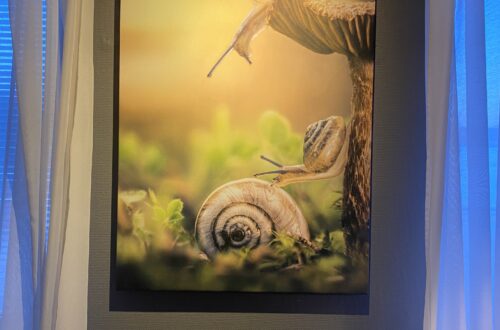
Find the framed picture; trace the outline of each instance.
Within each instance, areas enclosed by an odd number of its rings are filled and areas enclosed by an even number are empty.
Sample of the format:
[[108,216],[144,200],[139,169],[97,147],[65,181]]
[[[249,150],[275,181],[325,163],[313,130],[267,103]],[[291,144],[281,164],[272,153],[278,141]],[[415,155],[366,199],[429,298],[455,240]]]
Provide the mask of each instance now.
[[115,80],[113,197],[110,310],[177,311],[275,312],[368,314],[370,274],[370,249],[372,134],[376,3],[370,0],[261,0],[257,1],[211,0],[122,0],[117,3]]

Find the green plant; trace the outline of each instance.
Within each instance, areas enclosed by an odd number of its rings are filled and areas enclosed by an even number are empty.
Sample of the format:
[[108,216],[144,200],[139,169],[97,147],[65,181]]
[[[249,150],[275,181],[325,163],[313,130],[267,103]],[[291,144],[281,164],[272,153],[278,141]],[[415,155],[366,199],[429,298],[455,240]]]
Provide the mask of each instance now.
[[199,249],[193,236],[194,222],[201,203],[216,188],[229,181],[243,178],[270,169],[260,158],[261,153],[286,164],[302,164],[302,133],[294,132],[287,119],[273,111],[264,112],[253,131],[237,130],[231,122],[229,110],[221,108],[215,114],[209,129],[194,130],[187,134],[183,157],[166,157],[162,151],[167,147],[149,143],[132,133],[123,132],[120,142],[120,180],[117,245],[118,284],[125,288],[163,290],[300,291],[307,292],[362,292],[366,285],[367,264],[351,260],[346,255],[346,245],[340,222],[342,207],[342,178],[297,184],[284,188],[298,204],[308,223],[312,236],[311,242],[277,232],[271,244],[252,250],[244,249],[221,252],[213,261],[209,261]]
[[165,175],[168,166],[167,161],[167,157],[164,150],[158,145],[153,143],[147,143],[142,140],[133,132],[120,133],[119,140],[119,184],[122,188],[145,189],[148,187],[153,187],[157,188],[161,178]]

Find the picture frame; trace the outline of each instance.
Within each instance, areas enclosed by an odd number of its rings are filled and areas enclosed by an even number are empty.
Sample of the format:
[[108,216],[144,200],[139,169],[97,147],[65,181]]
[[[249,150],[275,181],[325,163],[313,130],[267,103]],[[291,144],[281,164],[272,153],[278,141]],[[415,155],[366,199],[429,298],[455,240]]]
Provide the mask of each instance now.
[[[375,2],[360,2],[353,5],[344,15],[355,15],[347,18],[343,16],[332,17],[342,10],[342,6],[336,10],[331,9],[329,16],[323,16],[323,8],[317,12],[298,1],[287,3],[270,1],[268,6],[267,3],[257,3],[249,16],[244,20],[230,47],[228,48],[207,75],[210,78],[221,61],[233,48],[251,63],[248,50],[241,50],[241,47],[249,47],[245,44],[256,36],[241,35],[249,31],[255,35],[261,31],[253,31],[255,29],[251,24],[257,25],[261,23],[253,23],[263,12],[269,12],[270,18],[279,13],[282,16],[274,20],[287,20],[295,11],[302,10],[308,14],[318,15],[318,22],[323,23],[327,32],[324,33],[332,35],[331,45],[328,53],[340,52],[347,56],[348,59],[353,83],[361,83],[353,87],[353,96],[351,101],[353,114],[349,123],[345,124],[342,117],[330,117],[309,126],[304,139],[304,161],[307,165],[308,157],[316,154],[317,160],[310,160],[309,162],[318,162],[318,164],[324,164],[325,161],[330,162],[329,158],[320,157],[331,157],[332,163],[328,163],[328,167],[339,168],[333,171],[337,172],[334,176],[344,176],[344,190],[353,186],[353,192],[344,192],[344,203],[351,203],[352,210],[344,210],[342,214],[350,214],[351,217],[359,213],[367,212],[365,218],[352,219],[358,228],[360,223],[366,222],[365,232],[350,232],[346,221],[352,220],[348,218],[342,218],[343,229],[337,231],[343,233],[340,244],[347,244],[342,252],[328,252],[329,244],[339,244],[334,242],[329,242],[334,232],[327,232],[327,237],[322,240],[328,239],[326,251],[324,247],[318,247],[322,243],[313,243],[309,241],[309,231],[305,222],[281,228],[276,217],[280,214],[286,223],[298,216],[298,220],[302,217],[300,207],[293,203],[293,192],[291,197],[281,189],[289,175],[295,175],[294,172],[284,174],[282,169],[287,168],[261,155],[262,159],[280,167],[277,171],[264,172],[263,174],[278,173],[271,185],[261,180],[244,179],[227,183],[211,194],[210,197],[203,203],[196,219],[196,245],[204,259],[212,259],[212,262],[217,262],[220,248],[222,252],[221,240],[226,240],[224,236],[217,236],[225,233],[225,231],[215,235],[215,230],[221,226],[213,221],[229,221],[223,225],[224,231],[230,222],[242,221],[243,222],[234,224],[228,230],[235,228],[235,232],[226,233],[228,241],[234,243],[234,249],[240,249],[239,241],[246,242],[246,238],[241,235],[254,235],[250,230],[254,230],[258,234],[257,244],[243,249],[250,249],[248,253],[252,253],[252,248],[271,246],[280,236],[279,230],[284,230],[285,239],[298,239],[294,244],[308,251],[298,253],[315,253],[319,257],[326,253],[330,258],[347,258],[347,266],[338,269],[353,268],[354,272],[339,275],[340,278],[347,278],[334,288],[307,292],[312,289],[294,291],[293,287],[287,291],[259,289],[258,292],[246,292],[245,289],[233,290],[231,287],[213,291],[209,285],[208,289],[199,290],[195,284],[186,291],[185,286],[167,283],[171,286],[148,290],[144,285],[138,284],[142,281],[141,273],[146,264],[137,264],[135,269],[128,266],[130,263],[120,266],[123,263],[118,256],[124,255],[124,238],[119,242],[120,237],[131,237],[137,241],[138,234],[136,231],[140,220],[140,226],[144,226],[144,221],[154,221],[147,218],[142,208],[140,211],[131,211],[132,207],[125,202],[125,197],[119,197],[130,193],[119,188],[127,172],[123,172],[121,155],[123,142],[121,142],[121,129],[119,130],[123,98],[121,97],[121,78],[120,75],[127,72],[121,66],[122,61],[120,37],[115,40],[115,103],[114,103],[114,123],[113,191],[112,240],[111,240],[111,289],[115,293],[111,296],[110,305],[112,310],[142,310],[142,311],[230,311],[231,312],[339,313],[340,314],[367,314],[369,301],[369,223],[370,223],[369,207],[370,207],[371,166],[364,167],[366,162],[372,160],[365,157],[371,157],[372,112],[373,112],[372,100],[373,100],[374,35],[375,36]],[[214,197],[214,193],[223,196],[224,189],[230,189],[236,206],[240,210],[242,203],[248,203],[242,200],[252,201],[249,207],[259,210],[257,213],[264,212],[265,215],[270,217],[269,220],[255,220],[255,218],[244,220],[240,215],[228,217],[227,220],[211,219],[213,215],[207,215],[206,221],[212,221],[211,223],[204,224],[203,212],[215,214],[222,211],[231,214],[237,211],[247,215],[248,210],[227,211],[228,206],[212,206],[223,202],[215,200],[221,197]],[[302,46],[311,49],[313,52],[324,53],[314,38],[326,38],[322,35],[314,36],[304,42],[303,37],[295,37],[296,33],[303,33],[304,30],[296,31],[286,25],[278,25],[282,23],[275,23],[275,29],[298,41]],[[357,33],[342,36],[346,40],[346,44],[338,45],[336,33],[344,34],[347,31],[335,26],[345,24],[347,28],[353,26],[359,29]],[[153,207],[163,212],[171,207],[172,202],[160,209],[159,203],[155,194],[150,188],[146,194],[148,200],[145,204],[158,203]],[[287,208],[274,204],[266,206],[268,202],[265,200],[258,202],[259,194],[273,194],[273,203],[279,202],[284,197]],[[117,1],[116,32],[119,37],[123,32],[121,27],[124,22],[120,15],[122,1]],[[349,276],[365,277],[366,283],[358,288],[349,289]],[[244,184],[245,187],[241,194],[248,194],[248,189],[257,189],[256,196],[243,197],[234,197],[235,189]],[[304,274],[294,270],[283,273],[274,279],[276,282],[280,276],[281,280],[286,280],[287,276],[293,276],[298,278],[291,280],[297,282],[300,278],[295,274]],[[266,225],[263,221],[272,221],[272,237],[266,240]],[[188,276],[191,272],[173,273],[172,281],[179,281],[183,276]],[[129,290],[147,299],[127,299]],[[311,169],[310,174],[296,174],[305,176],[324,176],[316,169]],[[299,262],[298,267],[317,267],[314,261],[313,264],[302,266],[302,258],[299,254],[296,262]],[[123,221],[129,221],[126,236],[120,235],[123,232]],[[296,267],[294,263],[280,266],[282,271]],[[354,178],[365,177],[366,183],[352,182]],[[185,248],[179,249],[174,246],[175,259],[179,252],[185,253]],[[360,189],[365,191],[351,202],[351,194],[359,194]],[[182,199],[174,200],[181,204],[178,217],[182,217]],[[357,264],[349,260],[362,260],[361,266],[355,266]],[[128,175],[138,176],[141,172],[136,170]],[[275,117],[281,115],[265,113],[261,117],[266,115]],[[366,201],[359,199],[363,195],[369,195]],[[159,262],[167,257],[169,252],[161,252],[164,256]],[[204,227],[213,232],[203,233]],[[290,215],[284,215],[283,212],[289,209]],[[180,235],[187,235],[183,227]],[[312,278],[304,278],[306,285]],[[207,263],[202,261],[206,273]],[[353,234],[363,235],[362,240]],[[318,198],[323,193],[308,198]],[[210,210],[211,207],[222,208],[218,210]],[[332,276],[339,271],[332,269]],[[256,239],[249,238],[249,244]],[[238,274],[232,281],[238,281]],[[349,237],[354,241],[350,242],[346,239]],[[333,175],[327,175],[325,178],[331,178]],[[298,179],[291,178],[290,181],[293,182]],[[200,262],[196,258],[191,262]],[[248,271],[244,269],[241,271],[246,274]],[[242,39],[242,45],[239,45],[239,40]],[[369,86],[368,90],[361,86]],[[369,117],[362,112],[367,111]],[[272,249],[264,253],[272,253]],[[185,267],[192,268],[189,263]],[[333,151],[339,154],[331,155]],[[275,244],[285,244],[279,241]],[[361,154],[354,150],[361,150]],[[351,179],[346,176],[350,173]],[[169,229],[169,238],[172,229]],[[174,239],[177,242],[180,236]],[[355,267],[364,267],[358,270]],[[132,275],[135,279],[129,280]],[[337,147],[340,140],[342,144]],[[177,9],[172,5],[172,10]],[[174,114],[178,117],[181,113]],[[348,208],[349,204],[342,207]],[[214,267],[220,267],[216,263]],[[267,277],[266,273],[260,273]],[[309,146],[311,151],[306,149]],[[236,234],[243,233],[236,237]],[[315,272],[314,268],[310,272]]]
[[[107,201],[110,194],[111,188],[107,189],[102,185],[111,175],[113,170],[109,166],[109,162],[99,163],[94,163],[95,174],[93,181],[93,210],[93,224],[91,228],[91,236],[95,242],[100,241],[99,245],[91,243],[91,260],[90,275],[97,269],[109,268],[109,273],[104,273],[104,278],[97,281],[95,276],[91,275],[91,279],[95,279],[89,289],[89,300],[102,294],[96,293],[103,288],[102,284],[109,283],[109,289],[106,307],[110,311],[153,311],[228,312],[298,313],[325,314],[368,314],[368,302],[371,298],[367,295],[361,295],[354,297],[350,295],[330,295],[283,293],[187,292],[168,292],[168,298],[164,292],[128,291],[118,291],[113,280],[114,264],[112,257],[114,242],[103,238],[113,232],[113,226],[102,232],[106,225],[101,222],[109,216],[109,205]],[[96,38],[96,49],[107,49],[96,57],[103,56],[108,60],[101,61],[99,67],[107,63],[114,63],[113,67],[117,65],[116,48],[109,44],[110,39]],[[99,121],[106,122],[108,126],[112,121],[116,129],[117,122],[116,118],[105,112],[96,112],[96,139],[101,139],[107,135]],[[96,88],[96,99],[102,100],[105,93]],[[102,249],[102,243],[107,241],[112,253],[106,254],[107,248]],[[95,154],[102,156],[104,150],[99,145],[95,150]],[[109,51],[115,54],[114,61],[110,62]],[[388,228],[388,222],[379,222],[380,226]],[[96,253],[105,253],[103,258],[96,258]],[[95,319],[96,314],[89,313],[89,320]],[[96,109],[101,108],[103,103],[97,102]],[[102,303],[91,307],[101,309]],[[119,11],[115,8],[115,13],[119,18]],[[108,164],[108,170],[104,169],[105,164]],[[105,319],[110,320],[115,318],[111,316]],[[101,223],[98,227],[96,218]],[[113,168],[117,168],[115,162]],[[382,205],[380,199],[378,205]],[[382,113],[380,118],[385,117]],[[117,34],[115,29],[115,39]]]

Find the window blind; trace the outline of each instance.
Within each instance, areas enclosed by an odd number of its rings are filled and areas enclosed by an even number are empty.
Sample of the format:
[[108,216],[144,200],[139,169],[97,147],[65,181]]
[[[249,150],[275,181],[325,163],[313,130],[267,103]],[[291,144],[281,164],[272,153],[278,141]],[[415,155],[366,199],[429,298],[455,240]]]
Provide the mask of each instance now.
[[0,194],[0,291],[0,314],[3,310],[5,281],[9,235],[9,231],[11,206],[11,197],[9,183],[13,178],[15,155],[15,141],[11,140],[17,137],[17,125],[15,125],[17,117],[13,110],[15,105],[10,102],[15,102],[14,93],[12,81],[12,42],[8,6],[8,0],[0,0],[0,177],[1,181]]
[[[2,315],[4,304],[4,298],[9,238],[10,220],[12,209],[11,205],[12,198],[10,189],[10,185],[14,178],[14,173],[18,128],[17,98],[13,76],[13,57],[12,38],[9,14],[9,7],[8,0],[0,0],[0,316]],[[46,29],[46,0],[42,0],[42,69],[44,77],[45,69]],[[50,211],[48,207],[46,216],[47,222],[47,227],[46,232],[48,235],[48,222]],[[42,91],[44,86],[42,81]]]

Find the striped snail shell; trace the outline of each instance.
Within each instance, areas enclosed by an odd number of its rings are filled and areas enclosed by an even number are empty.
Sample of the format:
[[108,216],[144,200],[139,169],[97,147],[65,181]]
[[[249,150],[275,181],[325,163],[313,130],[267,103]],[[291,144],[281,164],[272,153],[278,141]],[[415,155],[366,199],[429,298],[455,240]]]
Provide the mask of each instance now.
[[343,117],[337,116],[331,116],[331,117],[315,122],[307,127],[304,140],[303,155],[304,166],[311,172],[323,172],[332,167],[341,153],[340,152],[346,139],[346,126]]
[[309,240],[310,236],[307,223],[294,200],[282,189],[271,185],[267,182],[256,179],[243,179],[230,182],[218,188],[210,194],[203,204],[197,216],[195,228],[198,243],[201,249],[206,253],[209,258],[213,258],[218,252],[228,249],[253,248],[271,242],[274,232],[285,232],[293,236]]
[[293,165],[283,165],[265,156],[261,156],[262,159],[278,167],[278,169],[255,174],[255,176],[259,176],[271,174],[278,174],[273,180],[273,185],[281,187],[294,183],[326,179],[332,178],[341,174],[344,170],[348,155],[348,137],[350,133],[350,125],[346,125],[343,117],[337,116],[332,116],[314,123],[307,127],[304,140],[303,157],[303,164]]

